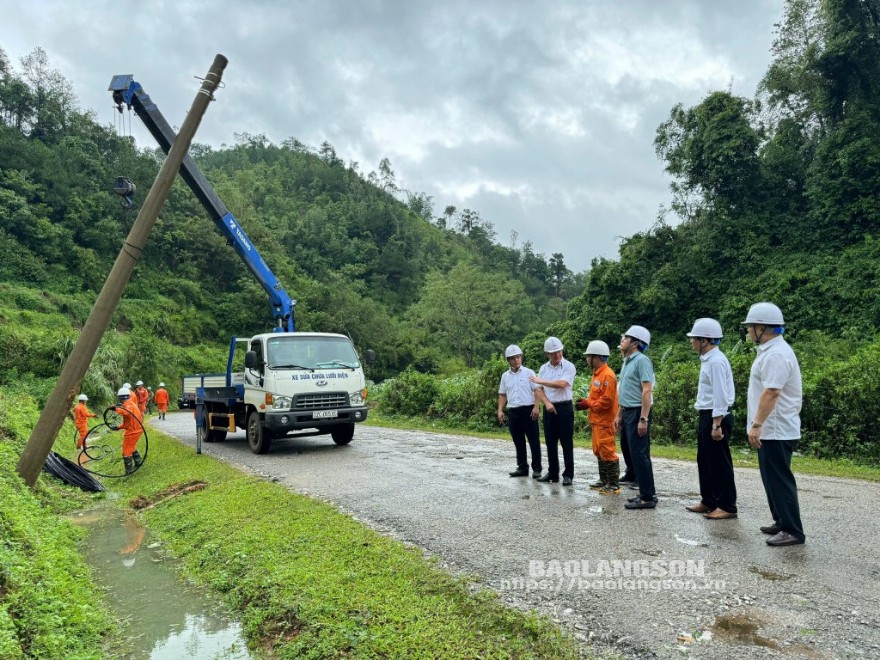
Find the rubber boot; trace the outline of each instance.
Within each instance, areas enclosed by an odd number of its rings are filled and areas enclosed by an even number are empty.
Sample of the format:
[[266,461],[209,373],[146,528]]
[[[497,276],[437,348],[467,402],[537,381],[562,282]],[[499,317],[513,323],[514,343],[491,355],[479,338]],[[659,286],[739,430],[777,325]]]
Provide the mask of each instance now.
[[606,485],[600,492],[600,494],[609,495],[619,494],[621,490],[619,482],[620,470],[619,461],[608,461],[606,464],[606,474],[607,478]]
[[605,486],[606,482],[606,473],[605,468],[604,461],[598,460],[598,469],[599,473],[598,480],[590,484],[589,488],[592,490],[599,490]]
[[128,475],[134,472],[136,468],[135,467],[135,463],[133,457],[123,457],[124,462],[125,466],[125,474]]
[[138,467],[143,463],[143,460],[141,456],[137,450],[134,450],[132,454],[132,458],[134,461],[135,466]]

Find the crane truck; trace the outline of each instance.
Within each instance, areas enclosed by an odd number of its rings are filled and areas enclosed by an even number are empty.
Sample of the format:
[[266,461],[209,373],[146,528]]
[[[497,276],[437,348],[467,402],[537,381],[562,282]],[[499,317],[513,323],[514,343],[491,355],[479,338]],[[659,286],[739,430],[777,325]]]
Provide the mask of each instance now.
[[[195,375],[202,383],[196,388],[195,411],[197,450],[200,454],[202,442],[224,441],[228,433],[244,428],[251,451],[260,455],[270,450],[273,440],[291,436],[329,434],[337,445],[346,445],[353,439],[355,424],[367,419],[366,382],[360,358],[349,337],[337,333],[296,332],[294,312],[296,301],[290,297],[236,219],[218,196],[191,157],[186,155],[179,173],[222,233],[269,296],[274,322],[273,331],[249,337],[232,337],[230,344],[224,384],[216,384],[215,374]],[[109,89],[120,113],[125,105],[135,112],[167,155],[176,135],[155,104],[132,75],[113,76]],[[366,362],[372,362],[375,354],[369,350],[365,352]]]

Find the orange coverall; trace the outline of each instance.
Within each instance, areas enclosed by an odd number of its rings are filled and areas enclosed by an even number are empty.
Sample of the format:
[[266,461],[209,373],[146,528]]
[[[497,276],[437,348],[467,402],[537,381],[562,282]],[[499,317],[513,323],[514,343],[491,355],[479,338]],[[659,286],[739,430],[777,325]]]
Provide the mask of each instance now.
[[122,448],[122,453],[123,457],[130,457],[136,448],[139,439],[142,433],[142,427],[140,423],[142,416],[140,409],[134,398],[131,397],[121,405],[116,407],[117,412],[123,417],[122,428],[124,432]]
[[137,401],[139,409],[140,407],[141,416],[146,413],[146,408],[150,398],[150,394],[146,388],[142,386],[138,386],[134,391]]
[[74,419],[75,425],[79,433],[79,438],[77,442],[77,448],[80,449],[84,446],[85,439],[89,432],[88,421],[89,418],[96,418],[99,416],[89,411],[84,401],[80,401],[74,409]]
[[168,392],[163,388],[159,388],[155,393],[153,398],[159,411],[163,413],[167,412],[169,401],[169,397]]
[[576,406],[578,410],[589,410],[589,418],[591,425],[593,453],[601,461],[618,461],[615,444],[615,436],[613,423],[618,411],[618,398],[616,377],[612,369],[607,364],[603,364],[598,369],[594,370],[589,395],[577,401]]

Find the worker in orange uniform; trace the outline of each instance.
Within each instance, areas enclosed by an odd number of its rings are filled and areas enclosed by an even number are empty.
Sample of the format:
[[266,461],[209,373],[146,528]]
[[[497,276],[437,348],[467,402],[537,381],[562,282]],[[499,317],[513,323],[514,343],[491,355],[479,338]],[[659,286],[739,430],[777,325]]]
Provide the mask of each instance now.
[[115,408],[116,412],[122,416],[122,428],[124,432],[122,448],[122,453],[126,474],[131,474],[141,463],[141,457],[136,448],[139,439],[143,431],[141,410],[132,395],[130,389],[123,387],[118,390],[119,405]]
[[589,396],[576,401],[576,409],[589,411],[593,451],[598,461],[599,479],[589,486],[603,495],[620,494],[619,476],[619,461],[615,448],[614,420],[618,412],[618,397],[616,376],[607,363],[610,352],[609,346],[603,341],[595,340],[589,343],[584,355],[586,363],[593,371]]
[[98,418],[97,414],[91,412],[87,407],[88,396],[84,394],[80,394],[78,398],[79,403],[74,407],[74,422],[79,434],[79,438],[77,442],[77,449],[82,449],[85,445],[86,438],[89,432],[88,419],[93,418]]
[[170,400],[169,394],[165,388],[164,382],[161,382],[157,390],[154,395],[153,400],[157,407],[159,412],[159,419],[164,420]]
[[147,405],[151,396],[141,380],[138,380],[136,384],[135,393],[137,403],[141,413],[141,417],[145,416]]

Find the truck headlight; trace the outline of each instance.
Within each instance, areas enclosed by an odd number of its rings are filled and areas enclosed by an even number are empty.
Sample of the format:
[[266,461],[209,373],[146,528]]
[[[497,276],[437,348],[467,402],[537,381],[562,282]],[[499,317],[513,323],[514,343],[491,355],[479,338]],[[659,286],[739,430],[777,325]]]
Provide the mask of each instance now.
[[362,405],[366,398],[366,388],[358,391],[350,393],[350,401],[351,405]]
[[292,398],[287,396],[277,396],[277,395],[273,397],[272,406],[274,410],[290,410],[292,403]]

